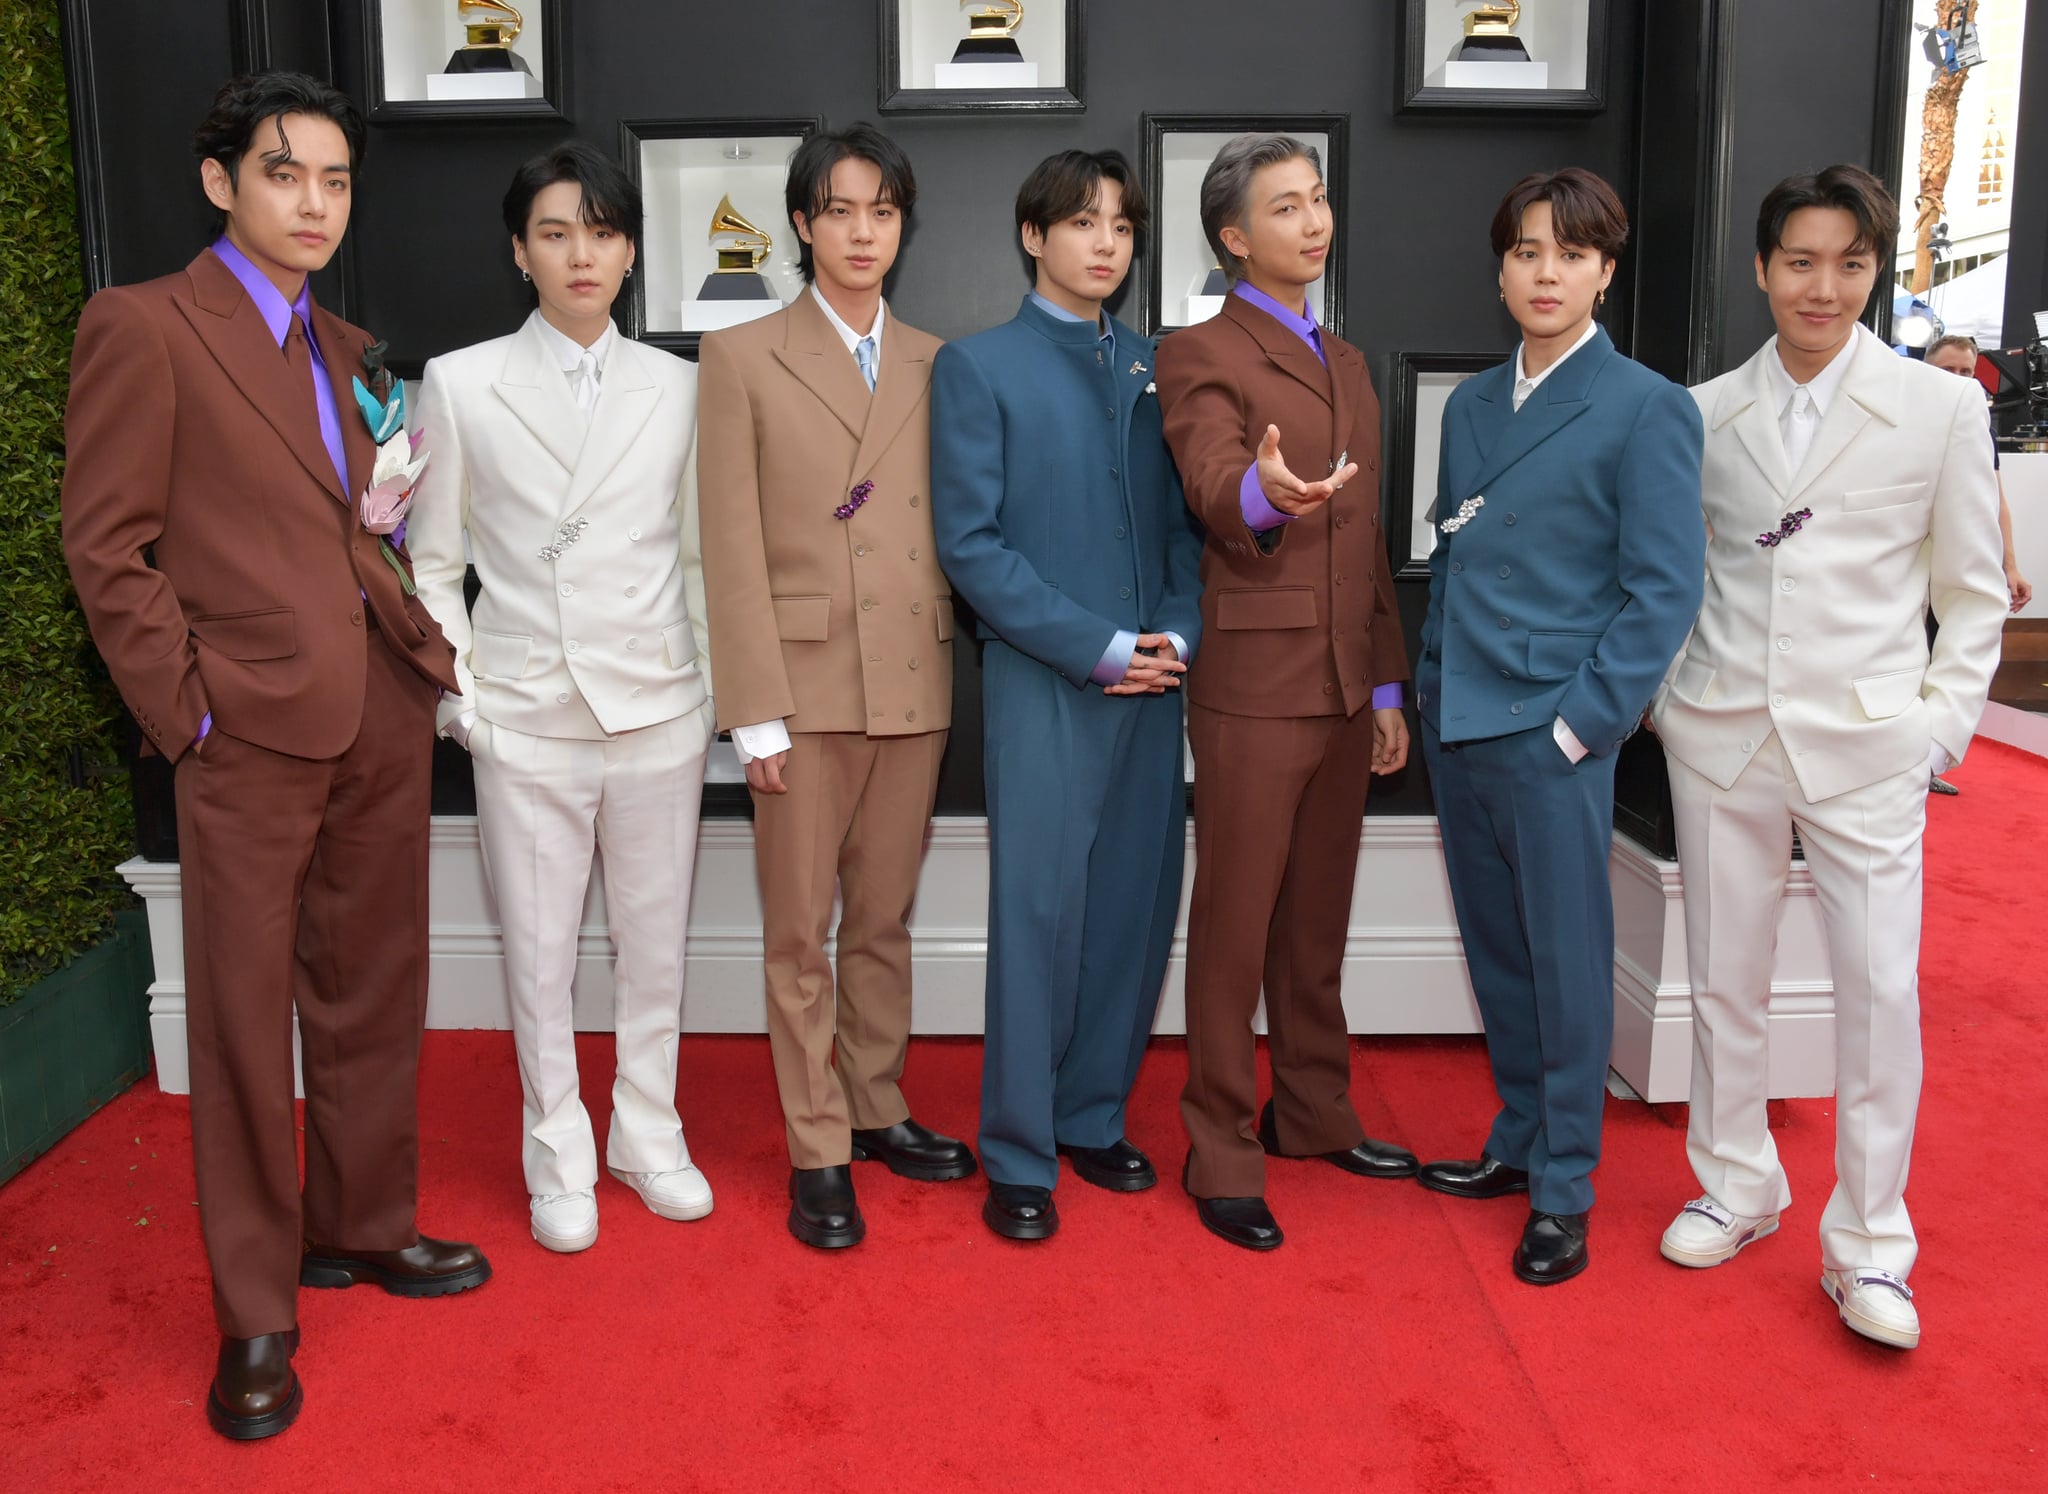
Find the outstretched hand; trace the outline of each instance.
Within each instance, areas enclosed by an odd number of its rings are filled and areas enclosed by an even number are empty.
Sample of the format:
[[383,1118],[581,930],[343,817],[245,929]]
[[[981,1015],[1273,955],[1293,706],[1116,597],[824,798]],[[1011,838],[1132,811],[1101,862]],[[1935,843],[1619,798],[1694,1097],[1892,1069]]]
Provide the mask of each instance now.
[[1358,472],[1357,464],[1349,462],[1320,481],[1305,482],[1294,474],[1283,459],[1280,448],[1280,434],[1276,425],[1268,425],[1256,455],[1257,472],[1262,491],[1268,503],[1280,512],[1296,517],[1310,513],[1326,501]]

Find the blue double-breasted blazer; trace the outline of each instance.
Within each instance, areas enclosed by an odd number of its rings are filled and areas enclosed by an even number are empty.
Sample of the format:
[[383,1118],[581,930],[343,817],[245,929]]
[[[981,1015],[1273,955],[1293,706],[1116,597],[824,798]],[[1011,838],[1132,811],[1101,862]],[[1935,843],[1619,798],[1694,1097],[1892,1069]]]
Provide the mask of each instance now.
[[1171,631],[1198,647],[1201,535],[1189,513],[1164,435],[1153,380],[1154,344],[1113,318],[1113,352],[1094,323],[1062,321],[1026,297],[1016,319],[943,346],[932,370],[933,517],[941,562],[954,587],[976,612],[981,637],[995,637],[1051,668],[1072,686],[1084,687],[1118,631]]
[[[1700,505],[1703,423],[1688,391],[1616,352],[1604,329],[1552,370],[1518,412],[1513,406],[1513,360],[1467,380],[1453,392],[1444,416],[1434,519],[1438,527],[1416,681],[1418,710],[1446,743],[1494,737],[1546,725],[1557,715],[1594,755],[1613,752],[1635,727],[1699,613],[1704,583],[1705,537]],[[1441,528],[1469,502],[1469,518],[1449,534]]]

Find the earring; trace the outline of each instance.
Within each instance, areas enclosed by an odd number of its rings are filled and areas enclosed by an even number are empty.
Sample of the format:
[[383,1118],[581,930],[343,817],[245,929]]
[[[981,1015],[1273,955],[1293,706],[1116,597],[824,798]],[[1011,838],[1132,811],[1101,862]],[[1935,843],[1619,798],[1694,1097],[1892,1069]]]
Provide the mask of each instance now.
[[630,280],[633,273],[633,266],[628,266],[624,272],[624,278]]
[[1603,289],[1597,293],[1596,303],[1596,307],[1604,307],[1607,298],[1606,291]]
[[1505,301],[1505,295],[1504,286],[1498,292],[1499,299],[1503,304]]
[[526,271],[522,269],[520,273],[522,282],[525,283],[530,283],[531,279],[530,274]]

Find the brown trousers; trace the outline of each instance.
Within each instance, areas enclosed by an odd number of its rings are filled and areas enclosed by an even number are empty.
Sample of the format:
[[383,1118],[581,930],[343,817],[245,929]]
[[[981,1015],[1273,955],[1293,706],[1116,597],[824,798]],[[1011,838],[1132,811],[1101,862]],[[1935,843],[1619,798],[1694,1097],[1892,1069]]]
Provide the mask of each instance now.
[[1263,988],[1266,1001],[1276,1124],[1282,1151],[1301,1154],[1348,1149],[1365,1135],[1350,1100],[1350,1048],[1340,986],[1373,741],[1373,712],[1366,708],[1349,717],[1258,718],[1223,713],[1190,703],[1187,724],[1196,768],[1195,811],[1196,867],[1189,918],[1186,999],[1189,1075],[1180,1106],[1193,1151],[1187,1186],[1199,1198],[1263,1196],[1266,1158],[1256,1136],[1256,1045],[1251,1023]]
[[[427,866],[435,690],[371,635],[362,722],[353,745],[333,760],[296,759],[237,739],[216,723],[200,751],[180,757],[175,782],[180,841],[194,1163],[217,1320],[224,1336],[246,1338],[293,1328],[303,1241],[356,1250],[401,1249],[416,1240],[417,1071],[427,992]],[[301,1187],[293,1099],[292,1017],[297,1007],[305,1094],[305,1175]]]
[[[947,732],[875,738],[861,733],[795,733],[783,773],[787,794],[754,794],[756,856],[763,903],[764,970],[770,1043],[792,1165],[803,1169],[842,1165],[850,1160],[850,1129],[887,1128],[910,1114],[899,1087],[912,1016],[911,941],[908,930]],[[837,937],[837,985],[825,948],[837,887],[842,905]]]

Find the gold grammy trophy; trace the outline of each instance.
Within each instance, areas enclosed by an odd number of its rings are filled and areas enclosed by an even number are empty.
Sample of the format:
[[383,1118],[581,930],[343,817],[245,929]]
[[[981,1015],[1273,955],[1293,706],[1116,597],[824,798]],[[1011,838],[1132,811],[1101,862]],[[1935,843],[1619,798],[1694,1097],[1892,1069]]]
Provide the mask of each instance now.
[[[960,41],[952,57],[954,64],[985,63],[1021,63],[1024,57],[1014,36],[1023,18],[1023,0],[990,0],[986,7],[969,14],[969,35]],[[962,6],[977,3],[977,0],[959,0]]]
[[737,210],[728,195],[721,198],[711,217],[708,239],[718,258],[717,267],[706,279],[697,299],[701,301],[767,301],[779,303],[779,299],[758,269],[771,252],[773,238]]
[[[523,18],[516,8],[499,0],[456,0],[457,13],[465,25],[466,44],[452,55],[445,69],[446,73],[457,74],[517,71],[531,73],[526,61],[513,50],[513,45],[523,29]],[[488,19],[471,20],[477,13],[488,13]]]
[[1529,62],[1531,58],[1526,46],[1513,32],[1521,13],[1520,0],[1503,0],[1493,4],[1490,0],[1465,16],[1463,24],[1464,37],[1452,54],[1452,61],[1471,62]]

